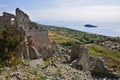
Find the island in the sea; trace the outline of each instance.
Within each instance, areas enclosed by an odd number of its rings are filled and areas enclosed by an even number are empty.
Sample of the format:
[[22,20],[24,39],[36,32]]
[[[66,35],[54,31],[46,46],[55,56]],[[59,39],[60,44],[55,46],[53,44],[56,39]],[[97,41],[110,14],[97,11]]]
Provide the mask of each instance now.
[[84,27],[93,28],[99,27],[94,25],[89,24],[85,24]]

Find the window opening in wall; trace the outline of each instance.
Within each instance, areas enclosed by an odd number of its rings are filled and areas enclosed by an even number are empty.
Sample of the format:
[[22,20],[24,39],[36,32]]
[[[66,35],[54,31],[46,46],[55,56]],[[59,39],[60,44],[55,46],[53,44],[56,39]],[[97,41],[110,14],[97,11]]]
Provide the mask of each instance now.
[[12,26],[15,22],[15,18],[11,18],[11,24]]

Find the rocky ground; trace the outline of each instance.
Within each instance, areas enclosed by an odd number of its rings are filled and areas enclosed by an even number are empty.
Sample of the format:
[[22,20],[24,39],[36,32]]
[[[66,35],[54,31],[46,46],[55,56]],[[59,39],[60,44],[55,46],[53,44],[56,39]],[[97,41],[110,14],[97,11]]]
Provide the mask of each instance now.
[[43,61],[42,58],[34,60],[27,61],[26,63],[18,65],[19,66],[10,67],[12,68],[7,67],[1,68],[0,71],[0,80],[92,80],[92,78],[88,72],[83,72],[75,69],[69,66],[68,61],[67,63],[67,58],[70,58],[66,55],[65,57],[65,54],[63,58],[63,56],[60,58],[59,58],[55,56],[48,61]]
[[[41,56],[39,59],[29,60],[23,60],[23,63],[20,64],[16,66],[0,68],[0,80],[118,80],[120,79],[116,79],[112,78],[114,79],[110,78],[112,79],[106,77],[102,77],[98,76],[99,74],[96,76],[96,73],[95,76],[91,75],[91,73],[90,72],[86,72],[79,70],[78,70],[75,68],[71,67],[71,63],[70,62],[71,56],[62,53],[62,54],[58,56],[59,55],[54,54],[48,59],[46,60],[48,61],[44,61],[44,60]],[[98,69],[98,72],[104,69],[97,68],[95,69]],[[100,66],[102,65],[97,65]],[[75,52],[74,53],[75,55]]]

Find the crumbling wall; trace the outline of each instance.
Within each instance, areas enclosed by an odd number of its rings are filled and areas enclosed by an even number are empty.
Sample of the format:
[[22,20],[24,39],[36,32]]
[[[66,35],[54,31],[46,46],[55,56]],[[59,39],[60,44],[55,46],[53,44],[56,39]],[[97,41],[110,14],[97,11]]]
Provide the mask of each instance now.
[[80,59],[78,63],[79,66],[80,64],[83,68],[83,71],[89,71],[90,69],[90,58],[87,48],[84,47],[86,46],[80,46],[81,52],[82,50],[82,55],[79,55]]
[[1,30],[6,27],[8,28],[11,27],[16,27],[16,20],[15,15],[5,12],[3,12],[3,16],[0,16],[0,28]]
[[[104,60],[102,58],[94,57],[90,56],[90,55],[86,47],[77,45],[78,44],[73,44],[75,45],[72,45],[71,53],[70,57],[72,61],[73,60],[70,65],[71,66],[75,68],[86,72],[87,70],[87,72],[91,72],[93,77],[98,77],[96,78],[102,77],[106,77],[112,79],[113,78],[117,80],[119,77],[120,79],[120,76],[115,72],[109,69],[105,64]],[[77,59],[74,59],[75,58]]]
[[29,16],[18,8],[16,10],[16,21],[18,29],[20,27],[21,27],[26,31],[28,31],[29,30],[30,22]]
[[35,34],[31,36],[31,39],[33,44],[39,51],[48,45],[48,43],[49,43],[47,38],[46,37],[42,37],[38,34]]
[[84,47],[86,46],[81,46],[77,44],[73,44],[71,48],[72,48],[71,51],[70,56],[70,60],[72,63],[70,65],[80,70],[85,71],[89,71],[90,69],[90,61],[89,63],[90,59],[90,58],[87,48]]
[[[48,33],[47,29],[44,28],[44,29],[40,27],[39,26],[38,24],[31,22],[28,15],[18,8],[16,8],[16,16],[12,14],[4,12],[2,17],[1,15],[0,18],[0,30],[5,27],[15,28],[14,29],[13,34],[20,35],[18,36],[22,36],[24,37],[24,41],[21,41],[23,42],[19,45],[21,49],[20,50],[22,54],[21,56],[25,58],[30,58],[32,59],[37,57],[32,55],[37,55],[37,53],[36,52],[40,53],[41,52],[41,48],[42,49],[48,45],[49,44],[48,37]],[[38,50],[38,51],[34,51],[34,50]],[[31,42],[31,44],[28,43]]]
[[28,33],[27,31],[27,36],[30,36],[30,38],[32,42],[32,43],[35,47],[36,49],[37,47],[38,52],[41,53],[41,49],[45,48],[49,43],[48,38],[48,30],[46,29],[44,29],[40,27],[39,26],[38,24],[31,22],[30,23],[30,27]]
[[3,22],[4,17],[2,16],[0,16],[0,27],[3,27],[4,25],[4,20]]
[[[42,49],[48,45],[48,31],[46,30],[41,30],[38,25],[34,24],[30,21],[29,16],[18,8],[16,10],[16,20],[18,28],[22,28],[23,28],[23,32],[24,30],[25,32],[26,37],[24,38],[27,38],[28,41],[28,39],[31,40],[32,45],[30,47],[28,43],[26,43],[26,46],[28,44],[29,48],[29,52],[30,56],[33,55],[38,55],[34,53],[37,52],[39,52],[40,54],[41,49]],[[39,51],[31,51],[30,49],[34,48],[32,47],[35,46],[33,47],[37,49],[34,49]],[[20,34],[22,32],[22,29],[21,29]],[[28,42],[27,40],[26,42]]]
[[78,58],[82,55],[82,50],[80,49],[80,45],[74,44],[71,46],[71,51],[70,55],[71,59],[70,57],[71,60],[69,61],[72,61]]

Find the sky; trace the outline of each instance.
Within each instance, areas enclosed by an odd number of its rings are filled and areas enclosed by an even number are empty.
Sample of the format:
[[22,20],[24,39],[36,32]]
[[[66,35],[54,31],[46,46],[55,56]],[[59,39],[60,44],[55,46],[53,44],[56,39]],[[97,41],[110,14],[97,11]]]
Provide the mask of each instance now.
[[[112,36],[120,36],[120,0],[0,0],[0,15],[2,15],[2,12],[8,12],[15,13],[15,9],[18,7],[29,15],[31,20],[42,24],[53,25],[59,26],[72,28],[73,29],[80,30],[93,33],[105,35]],[[87,28],[83,26],[86,24],[90,24],[98,26],[97,28]]]

